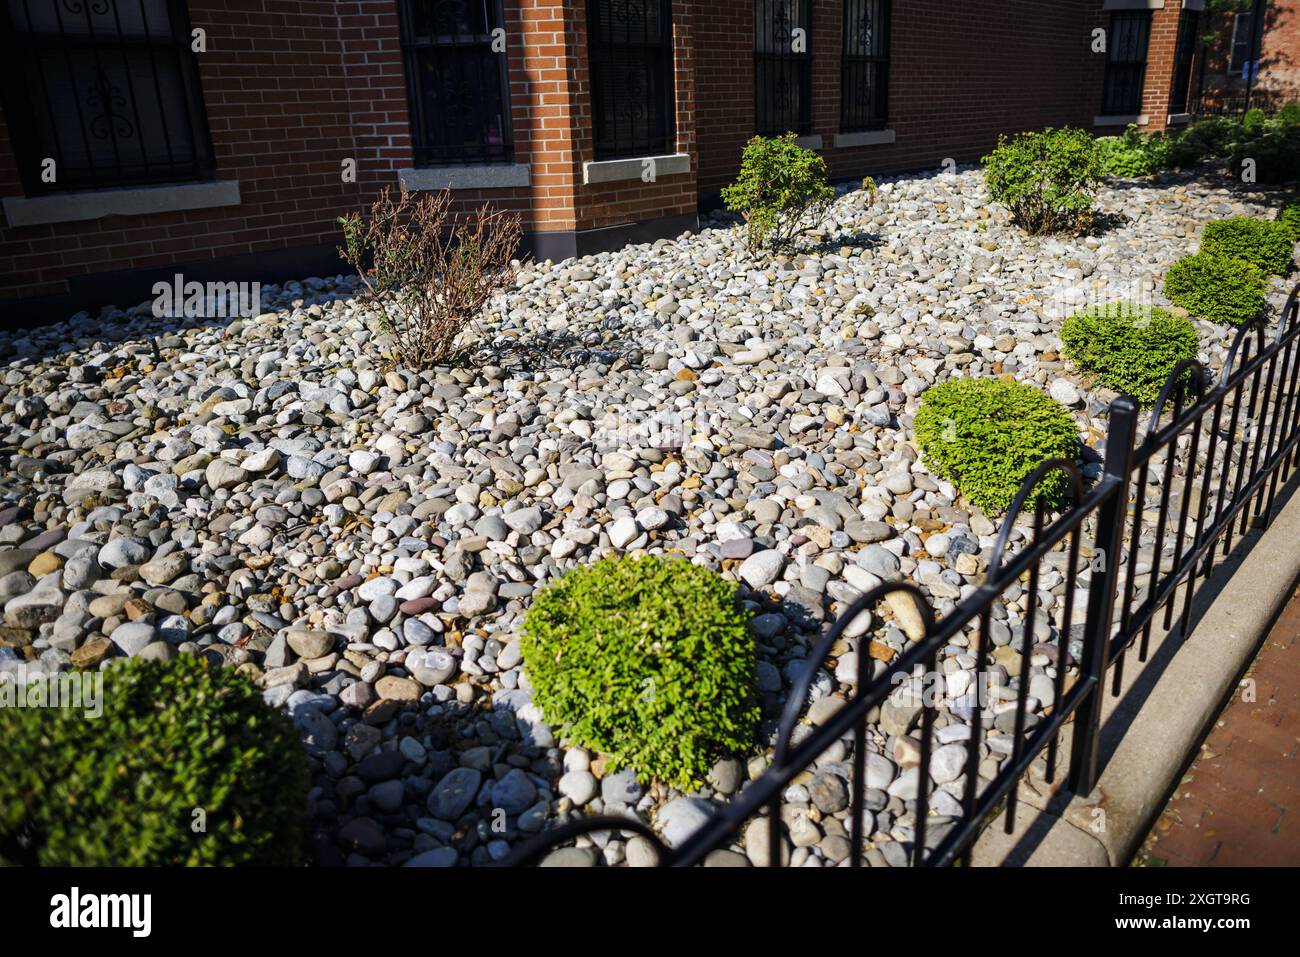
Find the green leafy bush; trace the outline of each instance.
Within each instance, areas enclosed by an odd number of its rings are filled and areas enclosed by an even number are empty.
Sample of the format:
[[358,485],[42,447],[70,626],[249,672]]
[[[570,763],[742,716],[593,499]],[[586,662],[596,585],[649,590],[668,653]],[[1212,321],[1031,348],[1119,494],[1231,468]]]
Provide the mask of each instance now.
[[718,756],[752,747],[757,717],[755,647],[735,587],[707,569],[681,559],[621,557],[578,568],[539,593],[525,616],[522,642],[526,672],[543,715],[569,739],[608,754],[611,768],[630,767],[640,775],[685,788],[700,782]]
[[1226,117],[1211,117],[1199,121],[1189,127],[1180,139],[1180,143],[1189,148],[1199,149],[1201,156],[1220,157],[1230,156],[1234,144],[1242,138],[1244,132],[1241,123]]
[[[293,865],[302,859],[309,774],[305,756],[289,719],[265,705],[256,686],[232,670],[212,668],[193,656],[182,656],[169,662],[128,659],[102,671],[102,715],[80,707],[0,708],[0,735],[5,757],[0,780],[0,859],[26,866]],[[194,828],[196,808],[203,812],[203,829]]]
[[1268,122],[1248,133],[1234,145],[1230,163],[1233,174],[1239,177],[1253,164],[1255,181],[1261,184],[1278,184],[1300,179],[1300,126],[1288,126],[1274,120]]
[[835,196],[835,191],[828,183],[825,163],[817,153],[797,145],[795,133],[773,138],[754,137],[745,145],[737,181],[721,190],[727,209],[743,214],[746,222],[746,242],[751,255],[766,245],[777,249],[788,247],[803,232],[818,224],[824,217]]
[[1263,127],[1267,119],[1265,112],[1260,108],[1251,108],[1245,114],[1242,121],[1242,127],[1248,132],[1255,132]]
[[1066,129],[1047,129],[1040,133],[1023,133],[1010,140],[1002,136],[996,149],[982,160],[986,184],[993,200],[1008,206],[1015,222],[1031,234],[1088,230],[1094,221],[1093,197],[1103,175],[1102,161],[1094,138],[1083,130]]
[[1153,154],[1146,141],[1135,125],[1129,125],[1122,136],[1100,137],[1096,141],[1103,175],[1126,178],[1131,178],[1150,175],[1159,168],[1155,163]]
[[1209,255],[1239,259],[1250,263],[1264,273],[1270,275],[1286,275],[1292,269],[1294,241],[1286,224],[1246,217],[1234,217],[1209,223],[1204,230],[1200,251]]
[[1300,102],[1292,102],[1283,106],[1277,116],[1277,120],[1282,124],[1286,126],[1300,126]]
[[1122,303],[1113,303],[1083,310],[1068,317],[1062,325],[1061,334],[1065,356],[1083,371],[1092,374],[1102,383],[1119,392],[1131,395],[1144,404],[1153,404],[1176,365],[1197,355],[1198,339],[1194,324],[1189,320],[1162,309]]
[[[1068,410],[1032,385],[996,379],[972,378],[948,380],[925,391],[914,424],[917,441],[926,462],[939,475],[954,482],[971,503],[985,510],[1004,511],[1009,507],[1023,482],[1046,458],[1077,459],[1080,449],[1077,426]],[[1039,484],[1039,495],[1048,505],[1058,504],[1068,486],[1066,477],[1058,471]]]
[[1284,206],[1279,211],[1275,220],[1286,232],[1293,244],[1300,243],[1300,201],[1292,201]]
[[1259,269],[1246,261],[1215,256],[1202,252],[1180,260],[1172,266],[1165,277],[1164,290],[1171,302],[1186,309],[1194,315],[1223,324],[1240,325],[1258,315],[1266,306],[1265,281]]

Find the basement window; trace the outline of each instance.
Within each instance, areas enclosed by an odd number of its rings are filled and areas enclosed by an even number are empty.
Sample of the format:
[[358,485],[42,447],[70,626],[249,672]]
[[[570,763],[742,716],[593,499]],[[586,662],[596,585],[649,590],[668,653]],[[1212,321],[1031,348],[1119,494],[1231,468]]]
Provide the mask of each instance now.
[[1152,15],[1150,10],[1117,11],[1111,15],[1108,37],[1108,54],[1104,84],[1102,113],[1109,116],[1125,116],[1141,114]]
[[674,101],[671,0],[588,0],[588,43],[595,160],[601,161],[671,154],[674,143]]
[[513,157],[505,51],[506,36],[501,0],[401,0],[399,7],[401,42],[405,65],[415,167],[473,164],[510,163]]
[[812,72],[810,25],[810,0],[755,0],[755,84],[756,132],[763,136],[778,136],[790,132],[805,134],[811,131],[811,110]]
[[841,90],[841,131],[846,133],[884,130],[887,124],[889,64],[890,0],[844,0],[843,43]]
[[34,3],[21,0],[0,0],[0,54],[4,60],[4,105],[24,191],[28,197],[58,192],[158,185],[211,179],[214,171],[211,144],[190,36],[190,27],[184,0],[106,0]]

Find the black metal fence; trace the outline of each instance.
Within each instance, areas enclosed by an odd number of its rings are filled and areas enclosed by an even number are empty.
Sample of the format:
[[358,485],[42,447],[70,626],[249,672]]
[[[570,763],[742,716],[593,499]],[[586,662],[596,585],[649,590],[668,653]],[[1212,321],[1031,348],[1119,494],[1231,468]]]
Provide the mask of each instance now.
[[[914,709],[920,735],[914,797],[895,828],[911,835],[904,843],[912,866],[940,866],[968,860],[977,837],[1004,806],[1007,833],[1013,831],[1017,788],[1035,760],[1043,758],[1045,781],[1056,780],[1060,737],[1072,723],[1067,785],[1074,794],[1091,793],[1097,779],[1099,730],[1106,675],[1117,695],[1127,655],[1145,660],[1157,616],[1167,630],[1180,615],[1170,640],[1185,638],[1197,587],[1253,519],[1266,525],[1279,487],[1300,464],[1300,283],[1293,290],[1271,337],[1262,318],[1239,329],[1217,379],[1196,360],[1177,367],[1144,423],[1132,398],[1122,397],[1111,403],[1102,474],[1089,488],[1075,461],[1045,461],[1025,482],[997,536],[984,584],[937,622],[921,590],[909,583],[887,583],[859,597],[817,642],[785,701],[770,767],[678,847],[667,848],[643,822],[612,816],[593,816],[566,823],[522,846],[506,863],[526,864],[579,835],[602,831],[638,833],[651,841],[661,865],[690,866],[734,843],[747,822],[766,813],[767,861],[774,867],[783,861],[781,800],[787,787],[839,740],[852,736],[849,863],[861,866],[865,839],[868,717],[888,700]],[[830,717],[794,743],[816,674],[851,622],[891,593],[909,595],[922,614],[925,635],[872,678],[863,637],[854,694]],[[973,700],[966,693],[964,727],[948,739],[966,742],[960,776],[943,775],[961,813],[931,814],[937,788],[932,763],[943,686],[938,656],[951,643],[975,650],[978,674]],[[1006,622],[1019,614],[1018,651],[1005,677],[989,667],[995,620]],[[1050,522],[1034,490],[1057,470],[1069,475],[1073,504]],[[1055,662],[1048,705],[1039,715],[1029,705],[1031,656]],[[992,741],[995,733],[1004,757],[989,774],[981,765],[981,740]],[[1009,556],[1006,549],[1018,538],[1022,547]]]

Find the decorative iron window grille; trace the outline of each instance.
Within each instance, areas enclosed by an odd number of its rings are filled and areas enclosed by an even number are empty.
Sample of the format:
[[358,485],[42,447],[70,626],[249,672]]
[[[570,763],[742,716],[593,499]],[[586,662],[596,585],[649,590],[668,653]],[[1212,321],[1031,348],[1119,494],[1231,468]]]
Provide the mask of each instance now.
[[844,5],[841,104],[841,132],[884,130],[887,123],[889,60],[890,0],[845,0]]
[[811,75],[810,0],[755,0],[755,82],[756,132],[764,136],[782,135],[788,132],[807,133],[811,131]]
[[4,104],[23,186],[27,196],[55,192],[157,184],[211,179],[215,167],[184,0],[8,0],[0,5],[0,53],[4,58]]
[[593,110],[595,159],[606,160],[671,153],[674,136],[674,93],[671,0],[588,0],[588,46]]
[[1149,10],[1116,12],[1111,15],[1108,43],[1108,57],[1105,76],[1102,114],[1110,116],[1128,116],[1141,114],[1152,15]]
[[401,44],[405,63],[414,160],[417,167],[457,164],[506,163],[513,158],[501,0],[402,0],[399,6]]
[[1184,10],[1181,15],[1175,57],[1175,66],[1171,93],[1170,112],[1177,114],[1187,112],[1193,63],[1199,26],[1199,11]]

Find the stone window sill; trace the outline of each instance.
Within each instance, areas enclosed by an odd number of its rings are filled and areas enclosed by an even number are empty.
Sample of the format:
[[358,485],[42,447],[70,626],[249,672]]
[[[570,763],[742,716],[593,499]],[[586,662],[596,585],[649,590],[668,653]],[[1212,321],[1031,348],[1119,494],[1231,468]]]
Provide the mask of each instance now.
[[656,180],[660,177],[682,173],[690,173],[690,155],[680,153],[600,161],[588,161],[583,164],[583,185],[636,180],[641,180],[647,168],[646,161],[653,161],[653,175]]
[[1103,115],[1094,117],[1093,125],[1099,127],[1127,126],[1133,124],[1144,126],[1149,124],[1149,117],[1145,115]]
[[833,148],[847,148],[878,145],[888,145],[896,143],[896,132],[891,129],[836,134],[833,141]]
[[240,182],[233,180],[222,180],[214,182],[80,192],[30,197],[7,197],[2,200],[5,216],[10,226],[17,227],[92,220],[113,216],[154,215],[171,212],[240,205]]
[[1105,0],[1104,11],[1150,10],[1163,9],[1166,4],[1165,0]]
[[819,134],[807,134],[796,137],[795,141],[797,145],[805,149],[814,150],[819,150],[823,148],[823,137]]
[[1191,122],[1193,116],[1189,113],[1181,113],[1177,114],[1171,114],[1167,116],[1167,125],[1185,125]]
[[412,191],[422,191],[524,187],[530,185],[530,164],[477,164],[469,165],[402,169],[398,171],[400,182],[405,189]]

